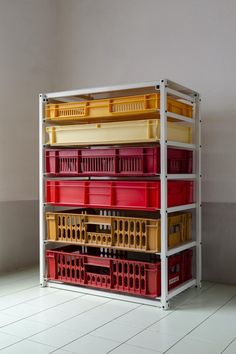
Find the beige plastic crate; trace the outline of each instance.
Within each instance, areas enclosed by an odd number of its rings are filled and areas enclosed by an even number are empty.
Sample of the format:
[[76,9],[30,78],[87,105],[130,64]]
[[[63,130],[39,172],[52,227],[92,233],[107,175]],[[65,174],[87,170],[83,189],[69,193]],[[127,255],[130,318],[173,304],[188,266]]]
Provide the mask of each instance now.
[[[50,212],[46,213],[47,227],[47,239],[51,241],[58,242],[91,246],[100,247],[111,247],[116,249],[120,249],[147,252],[160,252],[161,248],[161,242],[160,219],[137,218],[131,217],[98,215],[57,212],[59,213]],[[183,213],[181,214],[175,214],[168,217],[168,246],[173,247],[191,239],[191,227],[192,217],[191,213]]]
[[[49,104],[45,105],[45,116],[46,120],[54,122],[67,123],[74,122],[83,123],[109,121],[127,120],[149,118],[149,119],[159,117],[160,102],[160,93],[154,93],[152,94],[130,96],[107,99],[91,100],[76,102]],[[168,111],[177,114],[192,118],[192,106],[172,98],[168,97],[167,100],[167,107]]]
[[[49,136],[49,144],[53,146],[61,146],[69,145],[76,146],[85,145],[112,144],[135,143],[142,143],[155,142],[160,139],[160,120],[156,119],[151,120],[147,120],[129,121],[109,123],[74,125],[58,126],[50,126],[45,128]],[[185,143],[192,143],[192,128],[181,123],[168,122],[168,129],[167,140]]]

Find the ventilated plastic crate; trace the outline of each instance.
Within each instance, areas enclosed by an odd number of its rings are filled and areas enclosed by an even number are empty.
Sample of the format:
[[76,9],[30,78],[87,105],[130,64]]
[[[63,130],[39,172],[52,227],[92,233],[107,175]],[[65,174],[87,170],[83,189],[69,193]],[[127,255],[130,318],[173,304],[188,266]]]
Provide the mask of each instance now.
[[[72,145],[72,146],[95,145],[118,144],[133,143],[149,143],[159,141],[160,137],[160,120],[156,119],[151,120],[139,120],[110,123],[88,124],[57,126],[49,126],[45,128],[49,136],[48,144],[52,146],[67,146]],[[192,128],[182,124],[182,122],[177,123],[175,122],[167,122],[168,129],[167,140],[185,143],[192,143]]]
[[[147,252],[160,252],[161,248],[161,242],[160,219],[138,218],[133,217],[100,215],[92,214],[90,210],[77,213],[72,211],[68,212],[50,212],[46,213],[47,227],[47,239],[54,242],[58,242],[100,247],[111,247],[115,249],[120,249]],[[173,214],[168,217],[168,246],[173,247],[179,244],[191,240],[191,213],[183,213],[181,214]]]
[[[160,147],[123,147],[121,148],[105,148],[101,149],[97,148],[91,149],[75,149],[71,150],[59,149],[47,149],[45,152],[45,159],[46,171],[48,174],[62,176],[149,176],[153,176],[160,173]],[[167,153],[168,173],[192,173],[193,157],[192,151],[169,148]]]
[[[159,115],[160,103],[160,94],[150,94],[115,98],[98,100],[92,100],[66,103],[48,104],[45,107],[45,116],[48,121],[62,122],[64,123],[74,121],[84,123],[100,121],[115,121],[125,119],[125,120],[149,117],[156,117]],[[167,108],[169,112],[181,115],[192,118],[192,106],[172,98],[168,97],[167,102]]]
[[[46,181],[46,203],[56,205],[78,206],[86,208],[98,208],[150,210],[155,210],[160,209],[160,181],[112,181],[108,180],[102,181],[61,180],[49,180]],[[194,203],[194,181],[168,181],[167,187],[168,191],[168,207]]]
[[81,249],[71,246],[55,250],[46,251],[46,255],[48,263],[48,279],[62,281],[62,282],[88,286],[97,288],[122,292],[143,296],[154,297],[158,296],[160,292],[160,262],[153,263],[124,259],[122,255],[118,255],[119,258],[114,258],[112,251],[108,256],[100,256],[98,252],[93,252],[89,249],[90,254],[85,254],[81,253]]
[[[86,253],[82,253],[82,249],[75,246],[68,246],[59,249],[46,251],[46,255],[48,268],[48,279],[73,284],[126,293],[141,296],[145,296],[153,298],[160,296],[161,290],[161,264],[158,260],[146,261],[138,260],[125,254],[118,254],[114,255],[114,251],[110,250],[110,254],[100,254],[100,250],[93,251],[89,248]],[[183,267],[183,257],[182,253],[169,257],[168,265],[169,269],[169,290],[175,287],[183,282],[183,274],[185,273]],[[184,266],[188,266],[191,273],[191,264],[184,263]]]

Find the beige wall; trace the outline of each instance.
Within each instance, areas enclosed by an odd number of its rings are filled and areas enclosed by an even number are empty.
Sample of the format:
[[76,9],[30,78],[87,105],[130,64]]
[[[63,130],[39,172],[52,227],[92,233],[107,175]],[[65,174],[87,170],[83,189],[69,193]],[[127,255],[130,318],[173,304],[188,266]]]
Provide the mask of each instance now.
[[38,260],[38,132],[38,93],[44,91],[53,90],[54,65],[56,57],[57,35],[57,23],[56,0],[0,0],[0,131],[0,239],[1,243],[0,252],[0,272],[37,264]]
[[203,128],[203,174],[204,178],[203,189],[203,200],[210,202],[236,202],[236,166],[235,162],[236,140],[236,75],[235,70],[236,56],[235,43],[236,23],[235,19],[236,7],[236,0],[178,0],[66,0],[60,0],[60,45],[58,67],[58,76],[56,80],[57,90],[125,83],[141,82],[165,77],[184,84],[199,91],[203,98],[202,110],[204,123]]
[[0,201],[23,200],[32,200],[38,198],[38,92],[53,90],[53,75],[56,56],[55,50],[57,41],[56,30],[56,0],[0,0],[0,108],[0,122],[1,126],[0,133]]

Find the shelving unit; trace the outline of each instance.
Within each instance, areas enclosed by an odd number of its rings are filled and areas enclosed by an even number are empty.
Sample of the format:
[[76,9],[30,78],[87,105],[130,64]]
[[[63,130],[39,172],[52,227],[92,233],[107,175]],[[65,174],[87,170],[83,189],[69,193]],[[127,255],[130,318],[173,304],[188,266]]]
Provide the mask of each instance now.
[[[39,116],[40,122],[39,135],[40,167],[40,278],[41,287],[47,286],[113,298],[145,304],[149,304],[167,309],[169,306],[169,300],[180,293],[193,286],[201,287],[201,133],[200,102],[200,96],[197,92],[166,79],[163,80],[129,85],[125,85],[51,93],[40,94],[39,99]],[[47,279],[46,249],[54,249],[56,244],[47,240],[46,233],[46,212],[57,212],[62,210],[61,206],[51,205],[46,203],[45,192],[46,181],[48,177],[45,164],[45,150],[50,151],[56,148],[53,146],[49,146],[46,139],[46,127],[52,127],[52,122],[45,118],[45,105],[50,103],[73,102],[80,100],[84,100],[113,99],[119,97],[138,95],[150,95],[156,93],[160,94],[160,106],[156,111],[157,119],[160,119],[160,139],[155,141],[149,141],[160,148],[160,173],[156,174],[155,179],[160,181],[161,203],[161,208],[155,212],[160,213],[161,225],[161,249],[159,253],[161,261],[161,296],[154,298],[140,297],[84,287],[80,286],[72,285]],[[189,249],[195,249],[195,277],[185,282],[171,290],[168,290],[168,258],[180,252]],[[173,212],[190,211],[195,215],[195,220],[194,229],[195,239],[181,244],[173,248],[168,249],[168,215]],[[168,206],[167,184],[169,180],[183,180],[194,181],[194,190],[195,198],[194,203],[169,207]],[[175,174],[167,173],[167,149],[170,147],[176,149],[181,149],[193,151],[193,173]],[[193,141],[190,143],[175,141],[169,141],[167,138],[167,121],[182,123],[183,126],[191,127],[193,132]],[[168,98],[187,102],[193,107],[193,117],[186,116],[168,111]],[[75,177],[70,177],[79,181],[82,179],[91,181],[100,179],[96,176]],[[64,177],[52,176],[55,181],[59,179],[63,181]],[[147,181],[151,178],[147,176]],[[123,178],[129,180],[130,177]],[[113,146],[117,147],[117,143]]]

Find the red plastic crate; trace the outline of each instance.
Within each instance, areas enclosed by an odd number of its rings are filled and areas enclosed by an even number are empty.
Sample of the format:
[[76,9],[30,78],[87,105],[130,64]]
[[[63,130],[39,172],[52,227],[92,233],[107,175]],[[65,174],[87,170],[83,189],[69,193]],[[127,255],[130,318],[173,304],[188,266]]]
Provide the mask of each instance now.
[[[48,279],[60,281],[67,283],[81,285],[132,294],[154,298],[161,295],[161,265],[160,261],[149,262],[137,260],[124,259],[126,253],[122,253],[120,259],[118,253],[115,259],[111,249],[107,257],[101,257],[97,249],[90,254],[81,253],[81,248],[74,246],[68,246],[53,250],[47,251],[46,253],[48,268]],[[169,291],[187,280],[182,276],[187,272],[192,278],[191,269],[191,251],[185,251],[176,255],[169,257],[168,268],[169,266]],[[183,261],[185,252],[189,253],[187,262]]]
[[181,274],[182,267],[182,259],[181,254],[178,254],[172,257],[169,257],[168,261],[169,279],[169,290],[170,290],[181,284],[182,280],[182,272]]
[[[60,176],[135,176],[153,176],[160,173],[160,147],[127,147],[125,148],[84,149],[75,149],[71,150],[59,149],[47,149],[45,152],[45,159],[46,171],[48,174]],[[193,156],[192,151],[169,148],[168,151],[168,173],[192,173],[192,166]]]
[[151,263],[132,260],[113,258],[107,258],[94,255],[82,254],[80,250],[76,247],[71,246],[45,252],[48,263],[48,279],[61,281],[67,283],[82,285],[121,292],[150,297],[157,297],[160,293],[160,262]]
[[182,282],[184,282],[190,280],[192,277],[192,258],[193,254],[192,250],[187,250],[184,252],[182,252]]
[[173,256],[168,258],[169,279],[169,290],[170,290],[192,278],[192,250],[186,250]]
[[[160,209],[160,181],[96,181],[66,180],[46,180],[46,201],[48,204],[69,206],[75,206],[99,208],[123,209],[154,210]],[[168,207],[194,203],[194,181],[168,181]]]

